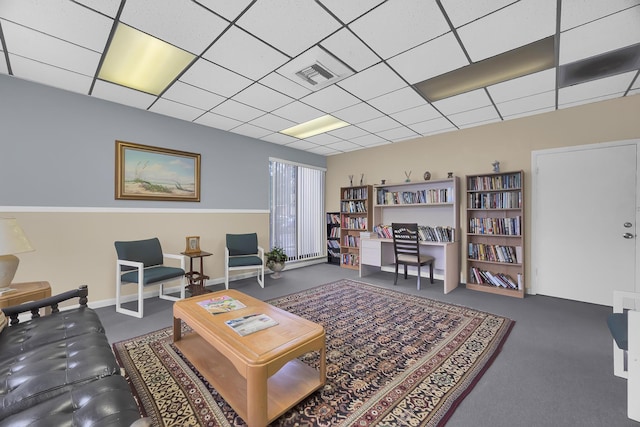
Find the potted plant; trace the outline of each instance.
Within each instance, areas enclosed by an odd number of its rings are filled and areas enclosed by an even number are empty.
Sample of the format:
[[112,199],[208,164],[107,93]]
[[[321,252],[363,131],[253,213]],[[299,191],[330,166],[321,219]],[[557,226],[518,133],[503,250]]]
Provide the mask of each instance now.
[[284,268],[285,263],[288,258],[283,248],[276,246],[269,251],[265,255],[265,260],[266,266],[274,272],[271,276],[272,278],[277,279],[281,277],[280,273]]

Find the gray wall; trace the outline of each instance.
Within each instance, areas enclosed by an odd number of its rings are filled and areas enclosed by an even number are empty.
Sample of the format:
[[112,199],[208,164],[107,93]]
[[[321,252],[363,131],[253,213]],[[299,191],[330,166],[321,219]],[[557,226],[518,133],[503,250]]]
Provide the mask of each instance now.
[[[326,168],[325,157],[184,121],[83,95],[65,91],[0,74],[0,206],[92,207],[210,209],[268,209],[269,187],[268,158],[274,157]],[[115,200],[114,194],[115,176],[115,140],[201,153],[201,202],[167,202]]]

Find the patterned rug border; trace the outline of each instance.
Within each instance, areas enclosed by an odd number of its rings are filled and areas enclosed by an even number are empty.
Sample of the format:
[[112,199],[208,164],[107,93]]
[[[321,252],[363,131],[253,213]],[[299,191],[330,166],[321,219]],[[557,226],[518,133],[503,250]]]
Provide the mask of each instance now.
[[[419,425],[438,426],[445,425],[459,405],[474,388],[493,363],[502,349],[513,328],[515,321],[506,317],[462,305],[404,292],[400,289],[392,289],[351,279],[342,279],[315,286],[302,290],[266,300],[267,303],[282,302],[306,294],[312,294],[328,287],[345,286],[376,293],[393,298],[405,298],[409,301],[417,303],[428,303],[440,308],[447,307],[502,319],[506,323],[497,339],[487,346],[488,356],[482,354],[484,362],[478,367],[474,365],[464,374],[465,378],[460,382],[464,385],[451,401],[444,399],[444,413],[432,423],[430,422]],[[126,371],[127,362],[121,358],[118,348],[132,342],[151,342],[171,339],[173,327],[169,326],[158,330],[116,342],[112,344],[118,362],[125,372],[132,391],[138,403],[140,411],[143,416],[150,416],[145,407],[146,397],[139,394],[132,379]],[[371,420],[367,418],[367,412],[371,412],[371,408],[366,407],[353,410],[342,423],[346,425],[373,425],[382,420]],[[178,360],[177,364],[186,371],[194,369],[187,360],[182,361]],[[397,381],[415,374],[411,369],[398,375]],[[218,416],[222,416],[222,409],[213,404],[211,406]],[[204,389],[210,385],[198,374],[199,379],[204,382]],[[189,332],[190,328],[183,323],[183,332]],[[425,363],[428,358],[419,361],[418,365]],[[386,393],[381,389],[375,396]],[[173,348],[176,353],[183,357],[177,349]],[[390,390],[387,395],[393,397]],[[456,390],[461,387],[456,383]],[[206,395],[206,391],[201,394]]]

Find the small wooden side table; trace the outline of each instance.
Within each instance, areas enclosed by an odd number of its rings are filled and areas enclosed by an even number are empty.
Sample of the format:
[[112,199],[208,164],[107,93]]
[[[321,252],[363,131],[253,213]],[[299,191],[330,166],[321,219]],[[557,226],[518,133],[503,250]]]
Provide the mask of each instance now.
[[[189,270],[185,275],[189,282],[188,287],[192,296],[195,296],[203,294],[207,292],[205,288],[205,281],[210,278],[204,274],[203,258],[212,255],[212,253],[202,251],[197,252],[181,252],[181,254],[190,258],[190,266]],[[200,258],[200,267],[199,271],[194,270],[193,259]]]
[[[8,286],[15,290],[7,292],[0,295],[0,308],[4,308],[49,297],[51,296],[51,288],[49,283],[45,281],[41,281],[37,282],[12,283]],[[49,308],[45,311],[48,315],[51,309]]]

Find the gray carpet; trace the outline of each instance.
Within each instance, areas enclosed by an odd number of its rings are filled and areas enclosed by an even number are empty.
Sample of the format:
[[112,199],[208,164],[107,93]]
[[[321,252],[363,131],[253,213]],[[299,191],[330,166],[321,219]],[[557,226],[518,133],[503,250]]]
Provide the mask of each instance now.
[[[415,278],[410,277],[406,281],[400,278],[395,288],[400,291],[462,305],[508,317],[517,321],[501,352],[487,372],[461,404],[448,422],[447,427],[587,426],[599,427],[606,426],[640,426],[626,417],[626,381],[613,375],[612,343],[606,324],[606,317],[612,308],[542,296],[528,296],[523,300],[467,290],[463,286],[447,295],[443,294],[441,281],[431,285],[423,281],[422,291],[417,291]],[[281,279],[275,280],[265,276],[265,289],[260,288],[254,278],[232,282],[230,287],[264,300],[292,293],[343,278],[358,280],[380,286],[393,287],[393,274],[380,272],[360,279],[357,271],[323,264],[297,269],[285,270]],[[97,309],[106,329],[110,341],[115,342],[172,325],[171,302],[152,298],[145,301],[145,318],[139,319],[116,313],[113,306]],[[224,290],[223,284],[209,288],[213,290]]]

